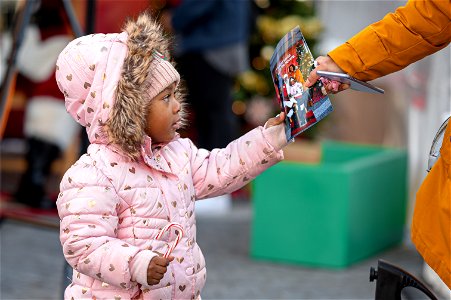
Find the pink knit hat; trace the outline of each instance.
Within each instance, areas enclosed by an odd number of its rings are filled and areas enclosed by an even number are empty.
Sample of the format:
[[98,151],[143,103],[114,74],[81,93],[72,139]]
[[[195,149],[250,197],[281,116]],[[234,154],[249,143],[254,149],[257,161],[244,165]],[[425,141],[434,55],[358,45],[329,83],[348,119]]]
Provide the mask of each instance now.
[[180,76],[179,74],[170,62],[168,62],[164,55],[155,50],[153,53],[154,60],[152,62],[149,68],[149,73],[147,81],[148,81],[150,85],[148,91],[148,96],[152,99],[166,88],[171,84],[176,82],[177,86],[180,81]]

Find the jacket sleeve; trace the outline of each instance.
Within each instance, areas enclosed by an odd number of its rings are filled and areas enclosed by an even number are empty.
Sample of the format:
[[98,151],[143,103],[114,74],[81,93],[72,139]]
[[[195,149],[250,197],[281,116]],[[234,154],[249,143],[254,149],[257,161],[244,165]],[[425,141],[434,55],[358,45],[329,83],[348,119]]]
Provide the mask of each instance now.
[[64,255],[69,264],[78,272],[112,285],[122,288],[130,288],[132,280],[147,284],[146,272],[148,263],[155,254],[148,250],[142,250],[117,238],[116,231],[119,220],[117,212],[121,210],[120,199],[107,177],[94,166],[78,162],[65,174],[60,185],[61,190],[57,202],[58,212],[61,220],[60,227],[60,238],[63,248]]
[[367,81],[398,71],[412,63],[447,46],[451,40],[450,17],[450,6],[449,1],[411,1],[403,7],[398,8],[395,13],[388,14],[381,20],[365,28],[344,44],[331,51],[327,54],[347,73],[359,79]]
[[240,188],[245,185],[259,174],[271,166],[283,159],[282,147],[287,144],[283,124],[265,129],[262,127],[258,127],[239,138],[231,142],[226,148],[220,149],[214,149],[210,152],[204,149],[197,149],[191,142],[191,164],[194,184],[196,192],[196,198],[199,199],[216,196],[232,192]]

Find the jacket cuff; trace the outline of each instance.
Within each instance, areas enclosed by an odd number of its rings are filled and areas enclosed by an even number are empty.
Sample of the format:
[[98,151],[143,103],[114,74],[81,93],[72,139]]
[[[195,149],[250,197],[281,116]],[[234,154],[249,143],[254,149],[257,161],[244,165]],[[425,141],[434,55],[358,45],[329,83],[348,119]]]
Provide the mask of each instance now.
[[288,144],[286,137],[284,123],[268,128],[266,128],[266,123],[264,128],[262,128],[262,133],[264,137],[273,148],[277,151],[281,150],[282,148]]
[[144,250],[135,255],[134,257],[131,261],[130,264],[131,280],[136,282],[142,285],[148,285],[147,280],[147,272],[148,266],[150,262],[153,257],[157,256],[157,254],[149,250]]
[[331,51],[327,54],[344,72],[354,77],[356,73],[364,70],[365,68],[364,64],[356,51],[349,42],[347,42],[338,47]]

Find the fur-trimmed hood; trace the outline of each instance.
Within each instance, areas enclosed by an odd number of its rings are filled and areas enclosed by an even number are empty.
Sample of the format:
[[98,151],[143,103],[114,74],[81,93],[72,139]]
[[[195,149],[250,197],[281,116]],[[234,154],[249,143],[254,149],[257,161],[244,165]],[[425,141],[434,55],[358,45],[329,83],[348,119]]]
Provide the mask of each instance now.
[[[169,58],[169,39],[163,33],[160,25],[153,20],[148,14],[144,13],[139,16],[137,20],[128,21],[125,25],[123,33],[101,34],[88,35],[76,39],[69,43],[59,56],[57,62],[56,80],[65,97],[66,108],[76,121],[86,128],[90,142],[100,144],[111,143],[117,145],[123,151],[125,155],[134,160],[139,158],[142,146],[146,137],[145,130],[149,99],[147,92],[152,83],[146,80],[149,74],[149,68],[152,62],[156,58],[152,53],[156,51]],[[179,95],[179,102],[183,98]]]

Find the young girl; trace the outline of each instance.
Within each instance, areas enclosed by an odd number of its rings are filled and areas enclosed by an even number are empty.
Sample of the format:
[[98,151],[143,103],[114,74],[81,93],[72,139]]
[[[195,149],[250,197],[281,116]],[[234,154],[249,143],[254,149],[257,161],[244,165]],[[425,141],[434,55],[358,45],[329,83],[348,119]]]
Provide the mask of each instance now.
[[196,239],[195,200],[229,193],[245,185],[263,171],[283,158],[282,147],[287,144],[283,126],[284,114],[269,120],[264,127],[259,127],[230,143],[226,148],[209,151],[197,148],[189,139],[180,138],[176,132],[183,124],[183,107],[177,88],[181,77],[167,59],[169,42],[162,34],[160,28],[146,13],[134,21],[129,21],[121,34],[97,34],[81,37],[71,42],[58,57],[56,76],[59,88],[65,96],[67,110],[81,125],[85,126],[91,143],[86,153],[66,173],[60,185],[61,190],[57,203],[61,224],[60,237],[65,257],[74,270],[72,282],[65,291],[65,299],[186,299],[199,298],[206,279],[205,261]]

